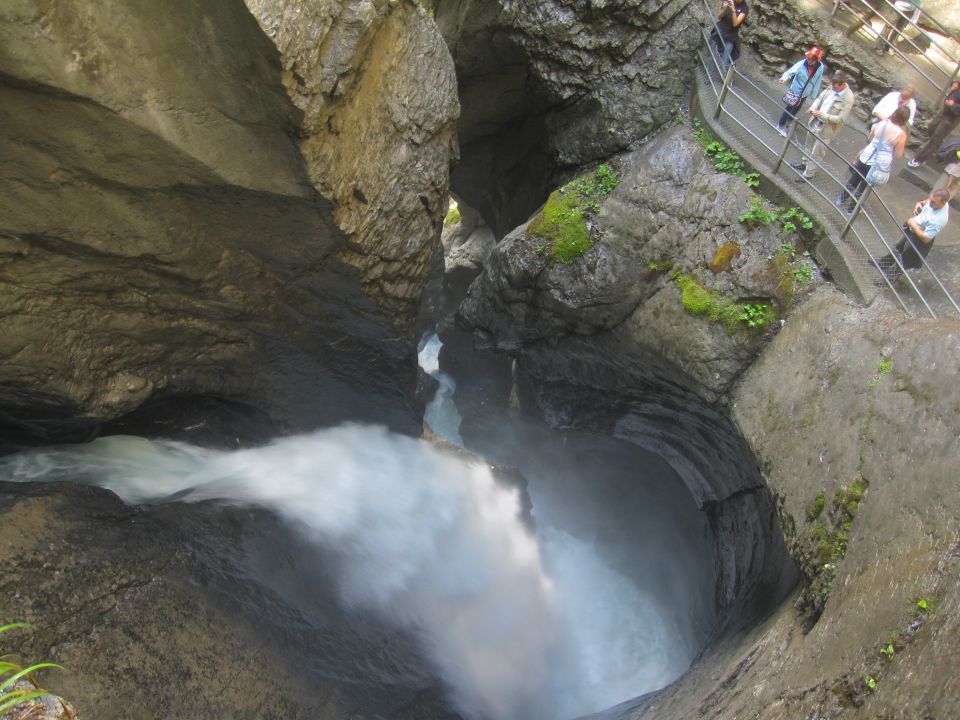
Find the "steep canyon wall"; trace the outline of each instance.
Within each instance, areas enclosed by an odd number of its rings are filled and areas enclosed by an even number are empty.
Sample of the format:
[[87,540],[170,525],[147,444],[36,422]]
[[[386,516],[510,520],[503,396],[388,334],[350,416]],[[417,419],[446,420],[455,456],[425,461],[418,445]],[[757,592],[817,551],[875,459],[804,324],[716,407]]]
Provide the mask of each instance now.
[[455,144],[452,130],[457,110],[452,64],[432,23],[415,3],[374,3],[219,3],[214,7],[185,2],[7,3],[0,18],[0,85],[3,119],[2,319],[0,391],[5,427],[20,441],[89,437],[99,422],[127,414],[152,397],[217,395],[262,409],[288,427],[312,426],[353,416],[416,432],[411,331],[426,267],[437,245]]

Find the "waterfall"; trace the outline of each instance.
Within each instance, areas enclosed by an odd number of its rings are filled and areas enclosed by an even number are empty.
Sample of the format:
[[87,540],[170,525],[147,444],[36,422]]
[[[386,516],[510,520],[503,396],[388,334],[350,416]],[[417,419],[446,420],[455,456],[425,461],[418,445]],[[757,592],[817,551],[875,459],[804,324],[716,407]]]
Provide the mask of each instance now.
[[603,708],[664,685],[686,669],[692,654],[679,643],[648,596],[601,560],[590,543],[551,527],[538,541],[521,523],[518,491],[496,484],[487,465],[447,455],[424,441],[392,434],[380,427],[349,425],[276,441],[264,447],[232,451],[207,450],[181,443],[120,436],[99,439],[86,445],[38,449],[0,459],[2,477],[19,481],[75,480],[108,487],[128,503],[216,501],[227,504],[268,508],[338,561],[334,562],[338,595],[345,607],[359,613],[373,613],[416,637],[459,712],[472,720],[519,720],[568,718]]

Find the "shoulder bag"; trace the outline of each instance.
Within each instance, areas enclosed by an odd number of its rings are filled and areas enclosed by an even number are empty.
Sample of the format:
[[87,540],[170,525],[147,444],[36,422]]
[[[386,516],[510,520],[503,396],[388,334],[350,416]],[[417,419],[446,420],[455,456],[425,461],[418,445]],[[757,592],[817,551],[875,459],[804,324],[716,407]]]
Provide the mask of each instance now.
[[809,74],[799,94],[793,92],[789,90],[786,92],[783,98],[783,102],[791,107],[795,107],[799,104],[806,89],[812,79],[819,70],[819,63],[818,66],[813,73]]

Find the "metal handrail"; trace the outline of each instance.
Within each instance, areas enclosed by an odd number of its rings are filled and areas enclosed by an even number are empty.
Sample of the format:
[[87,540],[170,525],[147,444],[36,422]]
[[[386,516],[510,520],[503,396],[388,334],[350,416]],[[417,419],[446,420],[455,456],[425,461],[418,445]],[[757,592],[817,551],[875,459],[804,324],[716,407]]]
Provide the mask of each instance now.
[[[890,29],[917,52],[923,54],[921,48],[910,38],[903,34],[907,27],[912,27],[943,54],[955,66],[952,73],[946,72],[936,64],[932,65],[941,77],[939,80],[932,78],[906,54],[897,47],[896,42],[892,43],[883,36],[883,30],[877,38],[913,68],[916,72],[939,92],[937,103],[947,96],[950,87],[960,74],[960,57],[956,57],[933,36],[912,20],[911,17],[900,11],[891,0],[872,0],[886,6],[906,21],[907,25],[899,29],[873,5],[865,0],[848,0],[867,12],[863,16],[846,0],[833,0],[832,18],[841,6],[855,15],[868,26],[871,22],[873,14],[879,17],[885,28]],[[960,44],[960,39],[933,17],[921,9],[920,14],[946,36]]]
[[[705,28],[703,34],[703,45],[710,57],[713,73],[702,55],[698,53],[717,106],[714,115],[717,119],[726,109],[726,116],[777,159],[772,173],[777,174],[788,151],[792,149],[800,153],[807,163],[811,163],[842,188],[845,181],[835,176],[828,165],[816,161],[802,144],[794,140],[796,129],[804,124],[797,118],[780,148],[773,147],[725,107],[727,97],[737,98],[746,110],[760,118],[761,124],[773,129],[773,124],[744,96],[733,85],[733,80],[750,87],[773,105],[782,109],[782,102],[769,94],[766,90],[740,71],[734,63],[724,72],[718,50]],[[865,221],[900,272],[914,294],[933,318],[937,316],[902,264],[898,255],[888,241],[882,226],[885,220],[898,230],[897,241],[901,224],[882,197],[872,186],[868,186],[857,202],[854,211],[847,218],[838,207],[835,212],[842,218],[843,228],[839,235],[841,239],[851,234],[859,245],[905,312],[910,312],[900,295],[872,252],[855,222],[860,219]],[[921,264],[959,315],[960,307],[923,257],[918,254]],[[853,166],[830,145],[825,145],[824,149],[843,170],[853,171]],[[830,199],[817,185],[811,185],[814,191],[829,203]],[[868,200],[880,207],[872,211],[865,206]],[[715,75],[724,79],[719,90],[714,79]],[[810,133],[809,126],[803,126]],[[719,31],[714,20],[713,26]]]

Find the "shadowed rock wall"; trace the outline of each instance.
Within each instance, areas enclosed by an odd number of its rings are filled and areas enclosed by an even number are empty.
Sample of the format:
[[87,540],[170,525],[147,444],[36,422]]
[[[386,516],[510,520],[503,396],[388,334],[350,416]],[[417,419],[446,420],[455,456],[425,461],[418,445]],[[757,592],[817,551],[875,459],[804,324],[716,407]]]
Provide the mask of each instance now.
[[500,238],[522,221],[546,198],[549,186],[568,170],[593,163],[630,147],[667,120],[686,93],[699,21],[689,9],[697,5],[681,0],[658,3],[628,0],[598,3],[533,0],[521,3],[504,0],[445,0],[437,6],[437,21],[455,59],[462,106],[460,129],[461,159],[451,180],[457,194],[479,211]]
[[[283,426],[304,427],[350,418],[375,420],[412,433],[420,431],[412,399],[416,367],[409,336],[427,263],[437,245],[445,204],[456,105],[452,66],[437,31],[416,4],[258,3],[260,21],[281,17],[270,29],[285,55],[281,55],[243,3],[134,3],[109,0],[95,3],[8,3],[0,13],[0,153],[4,191],[0,200],[0,401],[4,422],[22,441],[85,437],[103,420],[127,414],[153,396],[219,395],[266,410]],[[326,18],[325,35],[304,19],[312,13]]]

